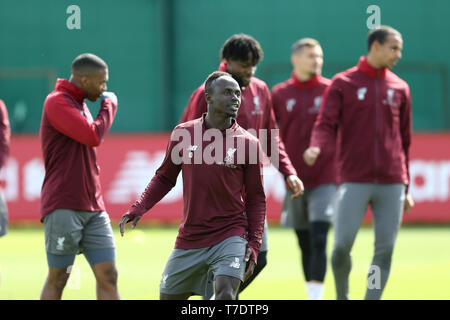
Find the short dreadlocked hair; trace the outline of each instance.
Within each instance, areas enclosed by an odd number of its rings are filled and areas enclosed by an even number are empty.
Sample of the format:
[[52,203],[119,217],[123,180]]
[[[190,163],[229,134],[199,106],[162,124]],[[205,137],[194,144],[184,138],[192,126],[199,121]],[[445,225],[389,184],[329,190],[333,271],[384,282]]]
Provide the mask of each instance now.
[[252,53],[253,63],[255,65],[259,64],[263,59],[263,51],[258,41],[251,36],[246,34],[240,33],[232,36],[228,39],[226,41],[222,47],[220,55],[220,60],[226,60],[231,59],[241,61],[247,61],[249,58],[249,54]]

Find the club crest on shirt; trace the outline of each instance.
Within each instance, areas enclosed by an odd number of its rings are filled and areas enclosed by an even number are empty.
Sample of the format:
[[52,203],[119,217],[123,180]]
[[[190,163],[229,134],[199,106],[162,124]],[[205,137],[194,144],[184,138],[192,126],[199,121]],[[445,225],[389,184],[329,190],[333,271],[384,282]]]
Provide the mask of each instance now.
[[263,114],[263,110],[261,109],[259,96],[255,96],[253,99],[253,102],[255,106],[255,108],[252,112],[252,115],[259,115]]
[[287,112],[292,112],[293,108],[296,103],[296,99],[291,98],[286,101],[286,108]]
[[357,90],[357,94],[358,100],[364,100],[365,98],[365,96],[367,92],[367,88],[366,87],[362,87]]
[[383,104],[387,104],[395,108],[398,107],[398,106],[394,99],[395,90],[393,89],[388,89],[387,91],[387,95],[386,99],[383,100]]
[[235,148],[228,148],[226,158],[225,156],[224,162],[221,162],[217,163],[217,164],[226,166],[232,168],[237,168],[237,166],[233,164],[234,160],[234,153],[235,153],[237,149]]
[[322,99],[322,96],[318,96],[314,98],[314,104],[313,106],[309,108],[308,112],[312,114],[320,113],[319,112]]

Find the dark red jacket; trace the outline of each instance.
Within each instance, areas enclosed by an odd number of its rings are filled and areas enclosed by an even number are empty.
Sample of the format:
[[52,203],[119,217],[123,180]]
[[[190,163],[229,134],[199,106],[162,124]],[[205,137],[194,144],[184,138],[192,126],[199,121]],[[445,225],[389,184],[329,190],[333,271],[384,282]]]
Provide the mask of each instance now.
[[84,102],[85,96],[83,91],[65,79],[58,79],[54,91],[48,95],[44,103],[40,132],[40,137],[45,167],[45,175],[41,195],[41,219],[56,209],[68,209],[88,211],[104,211],[105,208],[100,186],[99,169],[96,158],[96,147],[99,146],[111,126],[118,107],[109,99],[103,100],[95,122],[88,108]]
[[312,134],[310,145],[319,147],[324,150],[334,144],[337,138],[337,164],[338,182],[395,183],[403,183],[408,185],[409,181],[408,167],[412,128],[411,119],[411,106],[410,89],[406,82],[387,69],[375,69],[367,63],[366,57],[361,57],[357,66],[340,73],[333,77],[330,87],[325,91],[324,98],[319,115]]
[[[266,202],[262,180],[262,166],[259,157],[251,158],[250,150],[257,151],[260,147],[257,139],[241,127],[233,120],[233,124],[229,129],[218,132],[222,143],[220,159],[215,162],[210,162],[202,156],[215,150],[212,143],[206,139],[202,139],[207,128],[202,117],[179,125],[173,131],[167,149],[165,159],[141,196],[135,203],[128,212],[131,218],[143,214],[149,210],[158,202],[175,186],[179,172],[182,171],[184,208],[175,247],[181,249],[192,249],[212,246],[231,236],[240,236],[248,239],[248,247],[253,250],[253,258],[255,262],[260,248],[264,225],[266,209]],[[183,161],[174,160],[174,155],[181,155]],[[237,149],[229,153],[230,145]],[[225,139],[230,139],[233,143],[227,144]],[[245,146],[244,150],[239,147]]]
[[273,87],[272,92],[272,99],[274,112],[280,128],[280,136],[286,148],[287,153],[306,188],[313,188],[323,184],[332,183],[336,182],[335,164],[334,160],[335,148],[327,148],[321,156],[312,167],[308,166],[304,161],[303,156],[304,151],[308,148],[311,136],[312,129],[318,114],[323,94],[326,88],[330,85],[331,81],[319,75],[313,77],[305,82],[300,82],[293,72],[291,78]]
[[[271,99],[270,92],[265,82],[253,76],[249,86],[242,89],[241,103],[236,120],[242,128],[248,130],[252,129],[256,131],[258,138],[261,139],[259,129],[267,129],[267,148],[265,148],[265,143],[261,141],[262,146],[265,152],[270,156],[271,144],[271,129],[278,130]],[[181,123],[201,117],[207,110],[207,104],[205,96],[204,82],[192,95],[179,122]],[[278,154],[279,164],[274,164],[279,170],[285,178],[291,175],[298,175],[285,150],[285,147],[278,134],[274,139],[278,144]],[[222,63],[219,68],[220,71],[226,71],[226,63]]]
[[0,98],[0,169],[4,167],[6,161],[9,154],[10,139],[11,133],[9,120],[6,106]]

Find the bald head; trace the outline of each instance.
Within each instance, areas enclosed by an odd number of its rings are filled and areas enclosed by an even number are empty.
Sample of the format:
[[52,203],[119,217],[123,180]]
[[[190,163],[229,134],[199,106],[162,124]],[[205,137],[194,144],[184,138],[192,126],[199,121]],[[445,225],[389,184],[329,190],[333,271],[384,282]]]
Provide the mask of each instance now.
[[87,76],[91,76],[93,74],[103,70],[107,70],[108,67],[104,60],[97,56],[89,53],[85,53],[80,55],[73,60],[71,70],[73,75],[77,77]]

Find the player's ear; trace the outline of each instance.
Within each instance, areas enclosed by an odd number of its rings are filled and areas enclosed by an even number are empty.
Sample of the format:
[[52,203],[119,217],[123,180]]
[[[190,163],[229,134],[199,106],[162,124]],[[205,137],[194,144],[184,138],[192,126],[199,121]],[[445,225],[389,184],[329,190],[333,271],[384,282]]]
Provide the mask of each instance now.
[[213,102],[212,97],[210,94],[211,93],[206,93],[205,91],[205,96],[207,103],[207,104],[211,104]]

